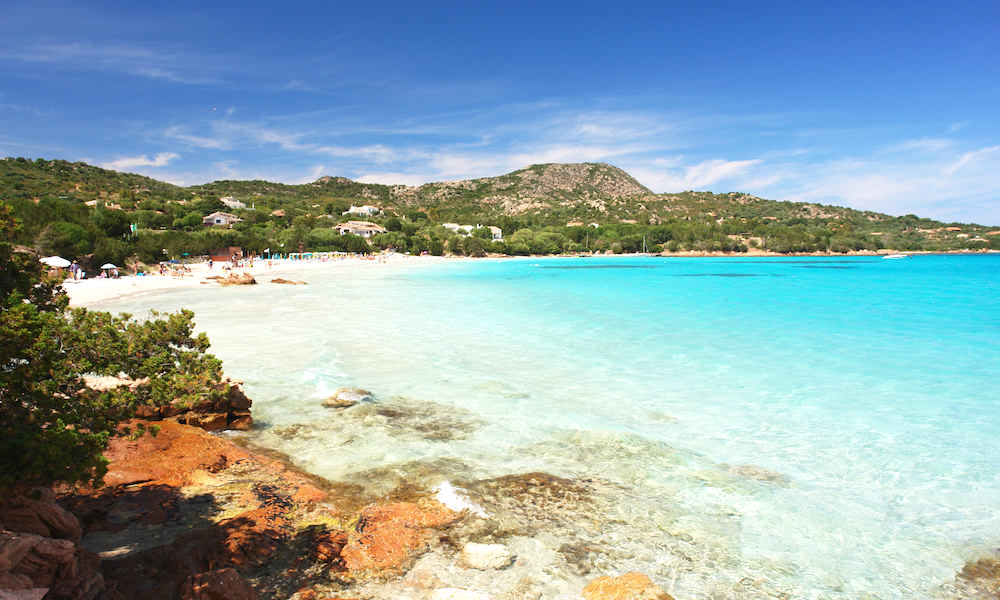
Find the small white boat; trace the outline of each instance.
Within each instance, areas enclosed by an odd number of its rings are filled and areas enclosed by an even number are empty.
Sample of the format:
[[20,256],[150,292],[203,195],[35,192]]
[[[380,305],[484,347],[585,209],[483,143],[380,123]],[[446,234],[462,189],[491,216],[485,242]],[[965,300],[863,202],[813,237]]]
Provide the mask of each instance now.
[[883,256],[882,258],[885,259],[898,259],[909,258],[909,255],[905,254],[897,253],[893,254],[891,254]]

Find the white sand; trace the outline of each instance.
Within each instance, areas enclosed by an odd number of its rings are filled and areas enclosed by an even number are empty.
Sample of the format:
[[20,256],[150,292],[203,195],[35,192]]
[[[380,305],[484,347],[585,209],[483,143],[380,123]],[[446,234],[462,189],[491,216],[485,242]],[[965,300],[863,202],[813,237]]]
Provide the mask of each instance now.
[[[375,268],[384,267],[388,264],[425,264],[432,261],[451,260],[456,259],[429,256],[415,257],[398,254],[390,254],[373,259],[349,258],[323,261],[319,260],[272,260],[269,268],[267,260],[255,260],[252,267],[241,267],[231,271],[223,270],[220,262],[210,270],[205,262],[186,265],[192,271],[181,276],[169,271],[166,275],[125,276],[118,279],[105,279],[95,278],[76,281],[68,279],[63,286],[70,299],[71,307],[99,305],[103,301],[129,295],[159,290],[210,286],[219,287],[216,282],[207,278],[213,276],[225,276],[231,273],[249,273],[260,283],[267,283],[273,278],[283,277],[292,280],[308,280],[308,276],[302,273],[360,268]],[[295,276],[284,276],[294,270]]]

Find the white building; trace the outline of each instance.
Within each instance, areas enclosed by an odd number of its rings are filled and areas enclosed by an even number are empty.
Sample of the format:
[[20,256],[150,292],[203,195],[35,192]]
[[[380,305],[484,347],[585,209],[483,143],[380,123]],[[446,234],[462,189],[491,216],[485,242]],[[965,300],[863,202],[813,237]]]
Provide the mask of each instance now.
[[203,225],[214,226],[219,226],[231,228],[234,223],[242,222],[244,220],[230,213],[220,212],[215,212],[208,215],[203,218]]
[[374,223],[362,221],[350,221],[336,225],[336,228],[341,235],[350,234],[356,235],[368,239],[374,235],[387,232],[387,230],[381,226]]
[[223,197],[219,200],[230,209],[246,209],[245,203],[241,202],[230,196],[231,197]]
[[[442,226],[453,232],[463,236],[468,236],[475,230],[483,228],[483,225],[461,225],[454,223],[443,223]],[[491,241],[503,241],[502,230],[501,228],[494,226],[487,226],[491,233]]]
[[378,214],[382,211],[376,207],[368,205],[357,207],[352,204],[348,210],[342,213],[343,215],[356,214],[358,215],[373,216]]

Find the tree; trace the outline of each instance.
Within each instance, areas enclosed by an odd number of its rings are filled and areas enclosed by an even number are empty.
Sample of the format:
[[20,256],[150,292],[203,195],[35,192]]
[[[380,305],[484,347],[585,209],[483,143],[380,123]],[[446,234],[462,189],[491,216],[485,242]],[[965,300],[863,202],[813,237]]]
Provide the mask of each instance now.
[[[128,431],[119,427],[139,404],[162,405],[168,403],[187,405],[216,401],[222,393],[216,384],[221,378],[221,361],[206,352],[210,342],[204,334],[193,335],[193,313],[186,311],[140,322],[127,315],[114,316],[104,312],[68,308],[68,300],[55,278],[43,273],[36,256],[14,250],[9,241],[18,227],[7,204],[0,204],[0,426],[0,491],[20,485],[42,485],[57,482],[101,482],[107,463],[102,454],[111,436]],[[134,380],[136,384],[99,392],[85,386],[83,374],[125,375]]]

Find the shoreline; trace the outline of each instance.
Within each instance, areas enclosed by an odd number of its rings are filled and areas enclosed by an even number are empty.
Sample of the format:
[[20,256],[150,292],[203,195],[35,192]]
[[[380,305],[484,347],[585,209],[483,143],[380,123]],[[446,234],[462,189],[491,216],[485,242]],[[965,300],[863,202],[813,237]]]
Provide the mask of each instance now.
[[[890,250],[841,253],[780,253],[761,251],[742,252],[684,251],[671,253],[597,254],[572,254],[516,256],[492,254],[481,257],[453,256],[413,256],[394,253],[377,255],[373,258],[352,257],[333,260],[273,260],[269,268],[266,260],[256,260],[253,266],[224,270],[220,267],[209,269],[204,262],[186,264],[190,271],[182,276],[171,274],[164,275],[124,276],[118,279],[91,278],[79,281],[68,279],[62,283],[73,307],[98,305],[102,302],[155,291],[187,289],[201,285],[216,285],[208,278],[228,274],[247,274],[255,278],[278,278],[285,274],[322,269],[352,270],[357,268],[407,265],[411,266],[474,260],[531,260],[569,258],[624,258],[633,257],[688,258],[782,258],[809,257],[821,258],[840,257],[880,257],[896,253],[912,256],[1000,254],[1000,250],[985,250],[979,251],[911,251],[901,252]],[[257,283],[269,283],[268,279]]]

